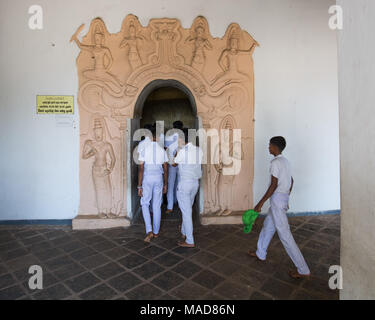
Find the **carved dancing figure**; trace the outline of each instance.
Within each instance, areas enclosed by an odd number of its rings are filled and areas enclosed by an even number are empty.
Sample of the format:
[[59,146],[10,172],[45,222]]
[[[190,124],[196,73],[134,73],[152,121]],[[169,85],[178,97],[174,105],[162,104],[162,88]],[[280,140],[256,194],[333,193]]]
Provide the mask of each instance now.
[[213,48],[212,44],[209,41],[206,36],[206,33],[204,28],[202,25],[198,25],[195,29],[195,34],[193,34],[186,39],[185,42],[193,42],[194,46],[192,59],[190,65],[191,66],[197,70],[201,72],[202,72],[205,65],[206,57],[205,53],[205,49],[212,50]]
[[138,41],[146,39],[142,36],[138,36],[137,34],[136,27],[135,27],[133,22],[132,21],[129,27],[129,36],[125,37],[122,41],[119,48],[123,48],[128,47],[128,60],[132,70],[134,70],[143,65],[142,61],[139,54],[138,45]]
[[[101,119],[95,119],[93,131],[95,140],[86,140],[84,144],[82,158],[87,160],[91,157],[95,157],[92,169],[92,176],[95,189],[97,206],[99,217],[104,218],[111,218],[117,216],[112,213],[112,187],[110,177],[110,175],[114,168],[116,160],[113,148],[110,143],[105,141],[103,125]],[[107,160],[107,155],[109,155],[110,163]]]
[[[109,49],[103,45],[104,35],[99,28],[96,29],[93,37],[94,41],[94,45],[85,45],[80,42],[78,38],[78,34],[82,29],[84,25],[81,25],[73,36],[72,35],[71,41],[75,41],[77,45],[81,50],[85,50],[91,53],[91,58],[94,59],[94,69],[91,69],[83,71],[83,74],[86,78],[94,80],[99,80],[108,83],[115,87],[115,91],[121,88],[121,83],[117,80],[115,76],[108,72],[113,64],[113,58],[111,53]],[[108,63],[106,65],[105,60],[108,59]]]
[[240,71],[238,65],[238,57],[241,55],[251,55],[256,47],[257,43],[255,41],[249,50],[239,50],[240,30],[237,28],[232,31],[232,32],[228,40],[228,44],[227,48],[223,51],[220,57],[218,62],[223,71],[215,77],[211,83],[211,86],[222,86],[228,84],[232,82],[247,81],[249,80],[249,76],[245,73]]

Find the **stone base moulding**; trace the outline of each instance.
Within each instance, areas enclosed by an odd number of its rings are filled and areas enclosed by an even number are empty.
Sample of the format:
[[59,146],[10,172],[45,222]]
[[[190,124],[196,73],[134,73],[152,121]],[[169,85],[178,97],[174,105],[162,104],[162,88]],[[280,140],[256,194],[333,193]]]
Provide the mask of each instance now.
[[123,217],[113,218],[108,218],[106,219],[100,218],[96,215],[80,215],[72,220],[72,230],[79,230],[100,229],[104,229],[122,227],[127,227],[131,225],[130,220]]
[[244,222],[242,222],[242,218],[243,212],[234,212],[230,215],[226,216],[220,216],[212,214],[213,215],[205,215],[201,216],[201,224],[204,225],[240,225]]

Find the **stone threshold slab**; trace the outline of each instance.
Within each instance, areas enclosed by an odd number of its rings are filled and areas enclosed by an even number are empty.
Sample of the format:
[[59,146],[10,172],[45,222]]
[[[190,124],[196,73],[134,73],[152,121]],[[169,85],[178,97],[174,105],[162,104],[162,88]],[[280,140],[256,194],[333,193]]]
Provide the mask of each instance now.
[[72,230],[84,230],[101,229],[105,229],[121,227],[127,227],[131,225],[130,221],[124,217],[112,218],[108,218],[104,219],[99,217],[95,215],[80,215],[72,220]]

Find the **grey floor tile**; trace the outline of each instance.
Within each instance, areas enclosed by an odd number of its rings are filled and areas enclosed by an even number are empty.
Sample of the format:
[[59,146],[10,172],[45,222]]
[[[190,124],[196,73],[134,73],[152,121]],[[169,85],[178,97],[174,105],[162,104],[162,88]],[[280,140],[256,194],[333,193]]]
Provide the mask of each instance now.
[[114,262],[109,262],[109,263],[97,268],[93,270],[93,273],[100,278],[105,280],[113,277],[125,271],[125,269],[118,264]]
[[183,278],[179,275],[176,273],[170,271],[166,271],[152,280],[152,283],[156,286],[160,288],[165,291],[168,291],[176,287],[182,283],[184,282],[184,278]]
[[139,267],[134,269],[133,272],[143,278],[147,280],[159,274],[164,271],[165,271],[165,269],[159,265],[151,261],[148,262]]
[[9,287],[8,287],[4,289],[0,290],[0,300],[14,300],[24,296],[25,294],[25,293],[21,286],[17,285]]
[[147,261],[147,259],[143,257],[138,254],[133,253],[117,261],[119,263],[128,269],[132,269],[138,267]]
[[209,290],[205,288],[194,283],[190,281],[185,281],[182,285],[171,291],[171,294],[182,300],[198,300],[203,299],[203,298],[208,291]]
[[183,258],[175,254],[168,252],[164,254],[155,259],[155,261],[162,265],[166,267],[170,267],[175,265],[181,261],[183,260]]
[[88,272],[87,272],[68,280],[64,282],[73,292],[78,293],[99,283],[101,279],[99,279],[92,274]]
[[155,300],[159,298],[163,293],[161,290],[152,285],[148,284],[145,284],[140,286],[126,293],[126,295],[129,299],[136,300]]
[[213,289],[223,282],[226,279],[208,270],[205,270],[200,273],[191,279],[193,281],[198,284],[209,289]]
[[84,300],[107,300],[112,298],[116,296],[116,292],[108,286],[104,284],[102,284],[92,288],[85,292],[81,294],[80,295],[79,297]]
[[202,270],[202,267],[188,260],[184,260],[184,261],[174,267],[172,270],[173,271],[181,275],[186,278],[190,278]]
[[58,300],[63,299],[71,295],[69,291],[65,286],[61,284],[56,285],[46,289],[39,290],[33,295],[33,299],[40,300]]
[[123,293],[137,286],[142,283],[142,281],[130,272],[126,272],[108,281],[108,284],[114,288],[120,293]]

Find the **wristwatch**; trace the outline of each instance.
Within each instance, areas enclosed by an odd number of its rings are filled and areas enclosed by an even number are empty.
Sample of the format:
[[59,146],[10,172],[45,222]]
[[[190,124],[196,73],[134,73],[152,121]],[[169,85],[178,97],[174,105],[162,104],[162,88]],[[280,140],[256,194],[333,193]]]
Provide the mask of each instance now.
[[142,189],[142,186],[137,186],[137,189]]

